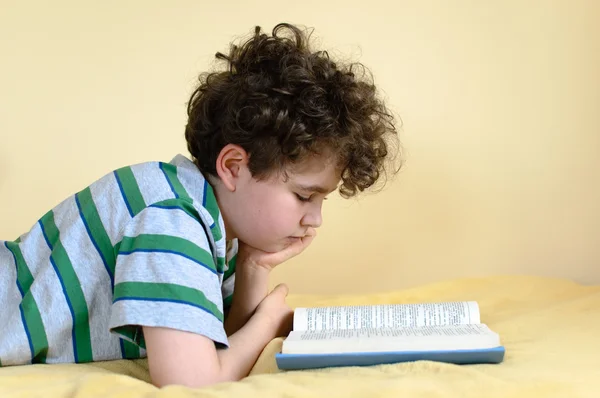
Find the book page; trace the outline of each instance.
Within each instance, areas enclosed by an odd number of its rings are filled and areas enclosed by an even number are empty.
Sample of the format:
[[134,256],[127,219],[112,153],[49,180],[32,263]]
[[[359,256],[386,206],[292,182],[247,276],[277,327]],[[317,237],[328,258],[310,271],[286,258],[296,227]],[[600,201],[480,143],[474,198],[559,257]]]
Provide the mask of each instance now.
[[426,326],[415,328],[402,328],[394,329],[386,328],[374,329],[373,328],[301,331],[293,331],[284,342],[282,353],[330,353],[359,352],[424,351],[492,348],[500,345],[499,336],[483,324],[464,324],[462,325],[438,326]]
[[454,302],[411,304],[375,305],[369,306],[348,306],[305,308],[297,308],[294,313],[294,330],[331,330],[391,328],[404,328],[441,325],[472,324],[480,323],[480,315],[477,302]]

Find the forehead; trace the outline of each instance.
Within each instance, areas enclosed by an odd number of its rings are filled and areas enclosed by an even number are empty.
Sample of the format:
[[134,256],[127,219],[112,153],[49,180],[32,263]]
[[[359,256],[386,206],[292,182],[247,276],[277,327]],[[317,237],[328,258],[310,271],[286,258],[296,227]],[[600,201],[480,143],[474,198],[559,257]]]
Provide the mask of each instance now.
[[337,165],[335,158],[321,155],[312,157],[287,168],[285,173],[287,178],[283,179],[289,184],[307,186],[320,187],[328,192],[330,192],[336,189],[341,178],[341,171]]

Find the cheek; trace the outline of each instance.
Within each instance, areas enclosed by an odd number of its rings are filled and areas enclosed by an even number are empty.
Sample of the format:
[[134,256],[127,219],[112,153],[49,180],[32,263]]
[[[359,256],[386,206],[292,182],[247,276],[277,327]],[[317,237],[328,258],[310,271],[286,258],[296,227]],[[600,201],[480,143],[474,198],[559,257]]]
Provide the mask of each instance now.
[[283,193],[278,195],[274,195],[264,199],[260,206],[260,221],[262,229],[265,233],[279,235],[288,236],[289,234],[296,233],[301,217],[300,206],[295,198],[287,193]]

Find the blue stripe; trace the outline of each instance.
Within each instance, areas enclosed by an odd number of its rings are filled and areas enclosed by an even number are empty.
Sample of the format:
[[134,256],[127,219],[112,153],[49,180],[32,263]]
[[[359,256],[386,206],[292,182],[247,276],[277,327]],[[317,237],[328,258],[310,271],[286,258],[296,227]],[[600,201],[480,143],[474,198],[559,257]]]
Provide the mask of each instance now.
[[22,297],[26,294],[25,293],[21,285],[17,279],[17,284],[16,282],[19,291]]
[[184,211],[178,206],[169,206],[163,205],[153,204],[147,207],[153,207],[163,209],[175,210],[179,210]]
[[32,361],[32,363],[35,355],[35,354],[33,345],[30,333],[24,316],[24,312],[21,304],[20,303],[19,307],[22,321],[27,337],[29,345]]
[[112,172],[115,176],[117,182],[124,201],[131,217],[133,218],[134,216],[133,212],[129,203],[127,199],[123,189],[122,184],[118,176],[117,171]]
[[38,222],[41,228],[43,236],[47,244],[51,251],[52,249],[53,251],[53,247],[48,238],[46,234],[45,228],[44,227],[40,219]]
[[202,310],[206,312],[214,317],[221,322],[211,311],[204,307],[187,301],[181,300],[168,299],[160,298],[148,298],[142,297],[127,296],[123,297],[120,297],[114,300],[113,303],[119,301],[127,300],[140,301],[163,302],[167,302],[179,304],[183,304],[191,306]]
[[176,200],[180,198],[176,191],[175,190],[163,167],[163,163],[161,161],[159,164],[159,167],[163,173],[171,189],[171,190],[175,196]]
[[51,256],[50,260],[53,267],[58,277],[66,300],[72,317],[72,340],[74,356],[75,363],[79,362],[77,349],[75,329],[74,324],[75,320],[75,316],[73,308],[68,296],[64,282],[59,272],[55,262]]
[[119,338],[121,354],[122,358],[124,359],[126,358],[126,354],[124,344],[124,340],[121,338]]
[[206,197],[207,185],[207,181],[205,178],[204,182],[203,191],[202,206],[205,207],[206,205]]
[[210,227],[210,229],[213,229],[215,226],[216,225],[214,221],[213,223]]
[[85,219],[83,215],[81,206],[78,195],[74,195],[79,212],[80,217],[85,227],[89,237],[101,258],[105,268],[109,276],[111,283],[111,287],[114,287],[114,277],[107,262],[95,240],[92,234],[88,224]]
[[170,206],[164,205],[153,204],[148,206],[148,207],[152,207],[161,209],[172,210],[179,210],[183,212],[190,217],[197,223],[199,221],[179,206]]
[[183,253],[175,251],[170,250],[158,249],[135,249],[130,251],[119,251],[118,255],[128,255],[137,252],[155,253],[156,252],[161,253],[165,253],[178,255],[188,259],[204,267],[210,271],[215,274],[224,273],[218,271],[199,261]]
[[[27,338],[30,349],[32,361],[33,361],[35,354],[31,336],[28,326],[25,319],[23,310],[22,303],[20,303],[19,308],[21,316],[22,322]],[[12,250],[8,247],[8,243],[6,240],[4,243],[5,246],[11,254],[15,263],[16,275],[16,284],[19,291],[23,300],[25,293],[18,279],[18,269],[17,260],[15,255]]]
[[[75,316],[73,308],[68,296],[64,282],[56,264],[51,253],[50,257],[50,261],[60,282],[62,290],[69,308],[72,318],[72,341],[73,345],[74,359],[77,364],[78,361],[78,355],[76,345],[76,339],[74,323],[75,321]],[[42,230],[43,235],[46,242],[50,249],[53,250],[53,247],[49,241],[42,223],[40,219],[38,222]]]

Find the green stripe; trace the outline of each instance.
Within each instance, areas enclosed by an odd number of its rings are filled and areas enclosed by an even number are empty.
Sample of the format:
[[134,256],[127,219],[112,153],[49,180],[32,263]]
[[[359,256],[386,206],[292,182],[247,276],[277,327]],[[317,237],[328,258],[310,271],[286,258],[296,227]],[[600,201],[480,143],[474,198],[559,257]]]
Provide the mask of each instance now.
[[229,270],[225,271],[223,280],[225,281],[226,280],[232,275],[235,273],[236,262],[237,258],[237,252],[230,260],[228,263],[228,269]]
[[219,225],[219,216],[220,214],[218,205],[212,186],[206,181],[205,186],[206,188],[204,194],[205,195],[204,206],[211,216],[215,224],[211,229],[211,232],[216,243],[217,242],[222,239],[222,232]]
[[46,334],[39,309],[31,292],[29,291],[24,296],[19,307],[23,310],[24,317],[29,331],[34,351],[34,358],[32,359],[32,363],[45,363],[48,349],[49,348]]
[[7,247],[12,253],[16,261],[17,271],[17,279],[22,290],[24,292],[28,292],[33,282],[33,277],[28,267],[18,244],[14,242],[5,242]]
[[56,267],[58,275],[62,282],[66,293],[66,297],[69,302],[73,312],[73,331],[75,362],[89,362],[93,360],[89,323],[89,316],[87,306],[80,282],[69,258],[67,253],[60,240],[60,234],[54,220],[54,215],[51,210],[40,220],[44,228],[44,233],[52,247],[51,259]]
[[136,359],[140,358],[140,351],[139,347],[135,344],[127,340],[121,340],[123,341],[124,353],[124,359]]
[[135,237],[125,237],[115,246],[115,250],[120,254],[128,254],[134,252],[166,252],[179,254],[203,265],[210,270],[216,273],[216,270],[212,255],[205,250],[191,242],[182,238],[166,235],[146,234],[142,234]]
[[[191,202],[186,199],[168,199],[151,205],[151,207],[155,207],[162,208],[167,207],[172,209],[175,208],[179,209],[184,212],[197,221],[202,223],[202,219],[196,209]],[[224,273],[225,263],[225,257],[217,257],[216,270],[220,273]],[[213,227],[213,231],[214,229],[217,227]]]
[[109,237],[100,218],[98,211],[93,199],[90,188],[87,188],[76,195],[81,207],[81,215],[90,232],[92,240],[93,240],[101,255],[110,274],[111,280],[114,278],[115,256],[111,242]]
[[151,205],[151,207],[162,207],[177,208],[186,213],[195,220],[200,221],[201,219],[199,214],[196,209],[190,201],[183,199],[170,199],[161,201]]
[[163,171],[168,181],[177,197],[183,199],[191,199],[187,192],[181,183],[177,176],[177,167],[171,164],[167,163],[160,163],[160,167]]
[[142,195],[136,180],[130,167],[125,167],[120,169],[116,170],[116,174],[118,175],[120,183],[130,208],[133,215],[134,216],[143,210],[146,206]]
[[45,363],[48,347],[48,342],[40,312],[36,302],[30,291],[30,288],[33,282],[33,277],[25,261],[18,244],[13,242],[6,242],[6,246],[12,253],[16,259],[17,277],[17,281],[23,292],[23,296],[20,307],[22,309],[25,322],[24,326],[29,332],[33,348],[33,355],[32,362]]
[[179,302],[203,309],[216,317],[219,321],[223,322],[223,315],[215,303],[207,299],[205,295],[199,290],[175,284],[163,283],[129,282],[123,282],[115,285],[114,292],[114,301],[133,299],[141,299],[161,301],[170,301]]
[[225,265],[225,257],[221,257],[217,256],[217,263],[216,265],[218,273],[224,273]]

